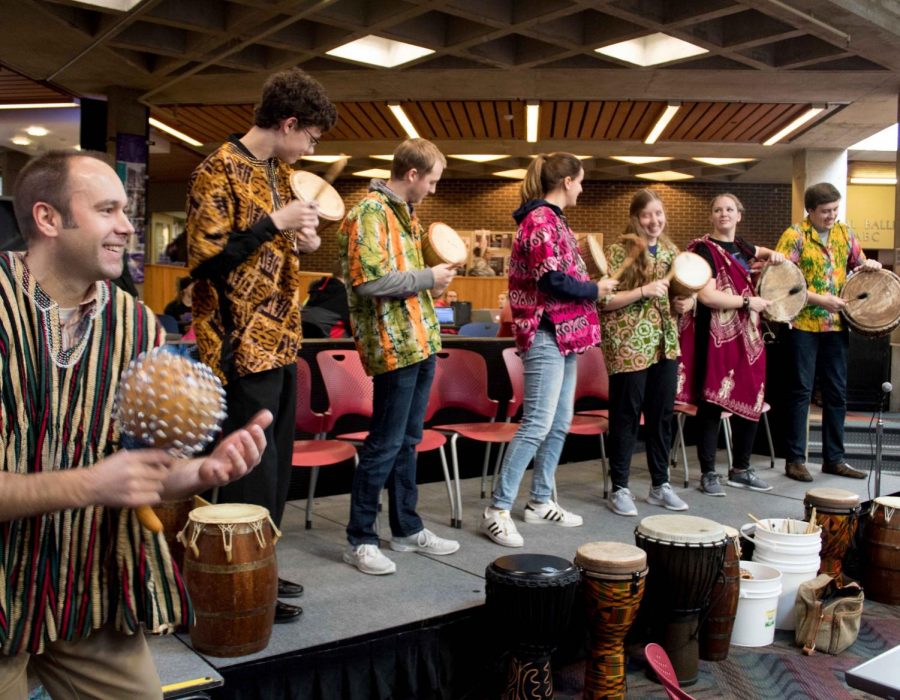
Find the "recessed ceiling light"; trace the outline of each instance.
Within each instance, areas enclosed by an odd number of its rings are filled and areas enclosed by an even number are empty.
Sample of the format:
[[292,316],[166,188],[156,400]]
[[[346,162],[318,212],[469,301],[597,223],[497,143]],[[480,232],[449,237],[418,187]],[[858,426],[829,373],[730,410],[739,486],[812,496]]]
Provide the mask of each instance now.
[[16,145],[22,146],[26,146],[31,145],[32,141],[26,136],[19,135],[12,137],[11,142]]
[[506,178],[517,179],[524,179],[528,170],[520,168],[518,169],[514,169],[496,172],[493,173],[493,175],[502,177]]
[[680,108],[680,104],[676,103],[670,103],[659,118],[649,134],[644,140],[644,144],[651,145],[655,143]]
[[78,0],[78,3],[84,5],[89,5],[124,12],[128,12],[138,4],[142,0]]
[[798,117],[785,127],[771,137],[762,144],[765,146],[771,146],[784,138],[791,133],[799,128],[823,111],[825,107],[812,107],[805,113]]
[[680,180],[693,179],[693,176],[688,174],[670,170],[665,171],[661,171],[637,174],[636,177],[651,180],[663,182],[668,181],[675,181]]
[[538,127],[540,108],[539,101],[531,100],[526,103],[526,141],[530,143],[537,143],[538,135]]
[[488,162],[504,158],[507,156],[501,155],[479,154],[450,154],[449,157],[473,162],[480,163]]
[[384,154],[380,155],[370,155],[369,157],[373,159],[389,161],[393,161],[393,155],[391,154]]
[[192,146],[199,147],[203,145],[201,142],[174,128],[152,117],[149,120],[150,125],[168,134],[185,142]]
[[639,164],[637,165],[647,164],[669,160],[673,158],[666,156],[610,156],[610,158],[632,164]]
[[871,136],[851,146],[848,150],[881,151],[898,151],[898,125],[894,124]]
[[53,102],[51,103],[14,103],[0,104],[0,110],[18,110],[41,109],[64,108],[72,108],[79,107],[79,104],[75,102]]
[[348,158],[350,156],[344,155],[302,155],[302,160],[321,163],[331,163]]
[[382,67],[391,68],[414,60],[435,52],[426,48],[373,35],[369,35],[325,52],[329,55],[360,63]]
[[33,125],[25,129],[26,133],[31,136],[38,137],[46,136],[50,132],[45,128],[40,126]]
[[595,49],[595,52],[643,67],[660,64],[707,53],[707,49],[662,33],[656,33],[647,36],[602,47]]
[[738,158],[716,157],[693,157],[693,160],[707,164],[717,166],[722,166],[740,163],[750,162],[756,160],[753,158]]
[[897,185],[897,178],[885,177],[851,177],[849,181],[852,184],[877,185]]
[[362,177],[387,179],[392,174],[390,170],[378,168],[372,168],[366,170],[358,171],[353,173],[354,176]]

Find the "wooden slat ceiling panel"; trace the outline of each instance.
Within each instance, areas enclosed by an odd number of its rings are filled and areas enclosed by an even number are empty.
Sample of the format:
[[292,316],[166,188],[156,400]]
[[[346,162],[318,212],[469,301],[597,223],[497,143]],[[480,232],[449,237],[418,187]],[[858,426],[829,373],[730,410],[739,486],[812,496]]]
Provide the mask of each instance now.
[[9,104],[24,103],[55,102],[66,102],[71,101],[71,95],[67,93],[40,82],[35,81],[10,70],[0,66],[0,102]]
[[[632,101],[563,101],[542,101],[538,138],[545,140],[639,141],[644,139],[666,107],[664,102]],[[807,104],[775,104],[712,102],[685,102],[661,136],[659,141],[684,141],[738,143],[759,143],[806,110]],[[477,140],[522,139],[525,135],[525,103],[520,101],[423,101],[403,103],[403,108],[423,138],[445,140]],[[244,132],[252,122],[254,105],[180,105],[152,107],[152,113],[170,125],[205,143],[221,142],[231,133]],[[403,138],[403,132],[385,102],[338,102],[338,123],[323,139],[335,141],[398,140]]]

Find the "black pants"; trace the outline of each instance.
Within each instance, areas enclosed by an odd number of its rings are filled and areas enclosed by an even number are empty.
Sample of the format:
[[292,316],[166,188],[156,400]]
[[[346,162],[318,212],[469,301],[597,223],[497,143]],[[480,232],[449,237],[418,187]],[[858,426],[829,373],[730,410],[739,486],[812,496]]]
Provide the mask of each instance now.
[[[718,440],[718,432],[723,409],[718,405],[703,401],[698,405],[697,420],[697,452],[702,474],[715,471]],[[750,458],[758,426],[758,422],[745,419],[733,414],[730,420],[732,432],[732,450],[733,468],[739,470],[749,469],[750,464]]]
[[668,481],[668,460],[672,437],[672,418],[676,388],[677,362],[673,360],[661,360],[642,371],[611,374],[609,380],[609,411],[610,415],[609,456],[610,472],[614,488],[627,488],[631,462],[640,423],[640,414],[644,414],[647,459],[653,487],[657,487]]
[[225,387],[228,416],[223,426],[223,434],[227,434],[245,425],[249,419],[262,409],[271,410],[275,420],[265,431],[267,445],[260,462],[253,471],[239,480],[220,488],[219,503],[246,503],[266,507],[276,525],[280,527],[292,475],[292,456],[295,425],[296,365],[292,365],[231,379]]

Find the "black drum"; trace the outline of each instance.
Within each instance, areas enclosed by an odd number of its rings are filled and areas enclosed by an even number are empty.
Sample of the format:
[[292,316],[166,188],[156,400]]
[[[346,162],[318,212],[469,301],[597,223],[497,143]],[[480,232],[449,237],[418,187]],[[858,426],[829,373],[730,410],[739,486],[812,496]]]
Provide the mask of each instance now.
[[653,641],[661,644],[669,656],[681,686],[697,682],[699,665],[698,633],[700,612],[709,604],[713,586],[723,570],[727,540],[723,526],[708,519],[682,515],[658,515],[644,518],[635,530],[636,545],[646,552],[649,571],[644,599],[641,608],[642,625]]
[[491,634],[504,638],[506,647],[512,650],[507,677],[501,696],[505,700],[521,700],[553,697],[553,691],[550,656],[563,633],[567,630],[580,579],[580,571],[572,562],[556,556],[533,554],[521,554],[500,557],[488,566],[485,573],[486,585],[486,603]]

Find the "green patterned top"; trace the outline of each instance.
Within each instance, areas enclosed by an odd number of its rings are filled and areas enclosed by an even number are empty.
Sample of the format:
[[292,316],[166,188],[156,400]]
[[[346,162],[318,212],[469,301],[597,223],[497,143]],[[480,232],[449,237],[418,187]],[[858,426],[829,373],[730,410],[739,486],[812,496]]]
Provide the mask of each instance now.
[[375,375],[412,365],[441,350],[440,329],[429,290],[423,290],[414,295],[401,299],[359,295],[352,288],[378,279],[388,273],[425,269],[421,246],[423,230],[409,206],[380,182],[375,180],[368,195],[349,212],[342,225],[338,238],[343,274],[349,289],[349,306],[357,349],[368,374]]
[[[644,370],[662,359],[676,359],[680,353],[677,331],[677,321],[671,312],[669,296],[658,298],[646,298],[612,311],[603,311],[600,315],[602,334],[601,343],[609,374]],[[677,249],[667,249],[661,244],[657,251],[652,277],[656,280],[665,278],[677,254]],[[625,247],[615,242],[607,250],[609,269],[612,274],[622,266],[626,256]]]

